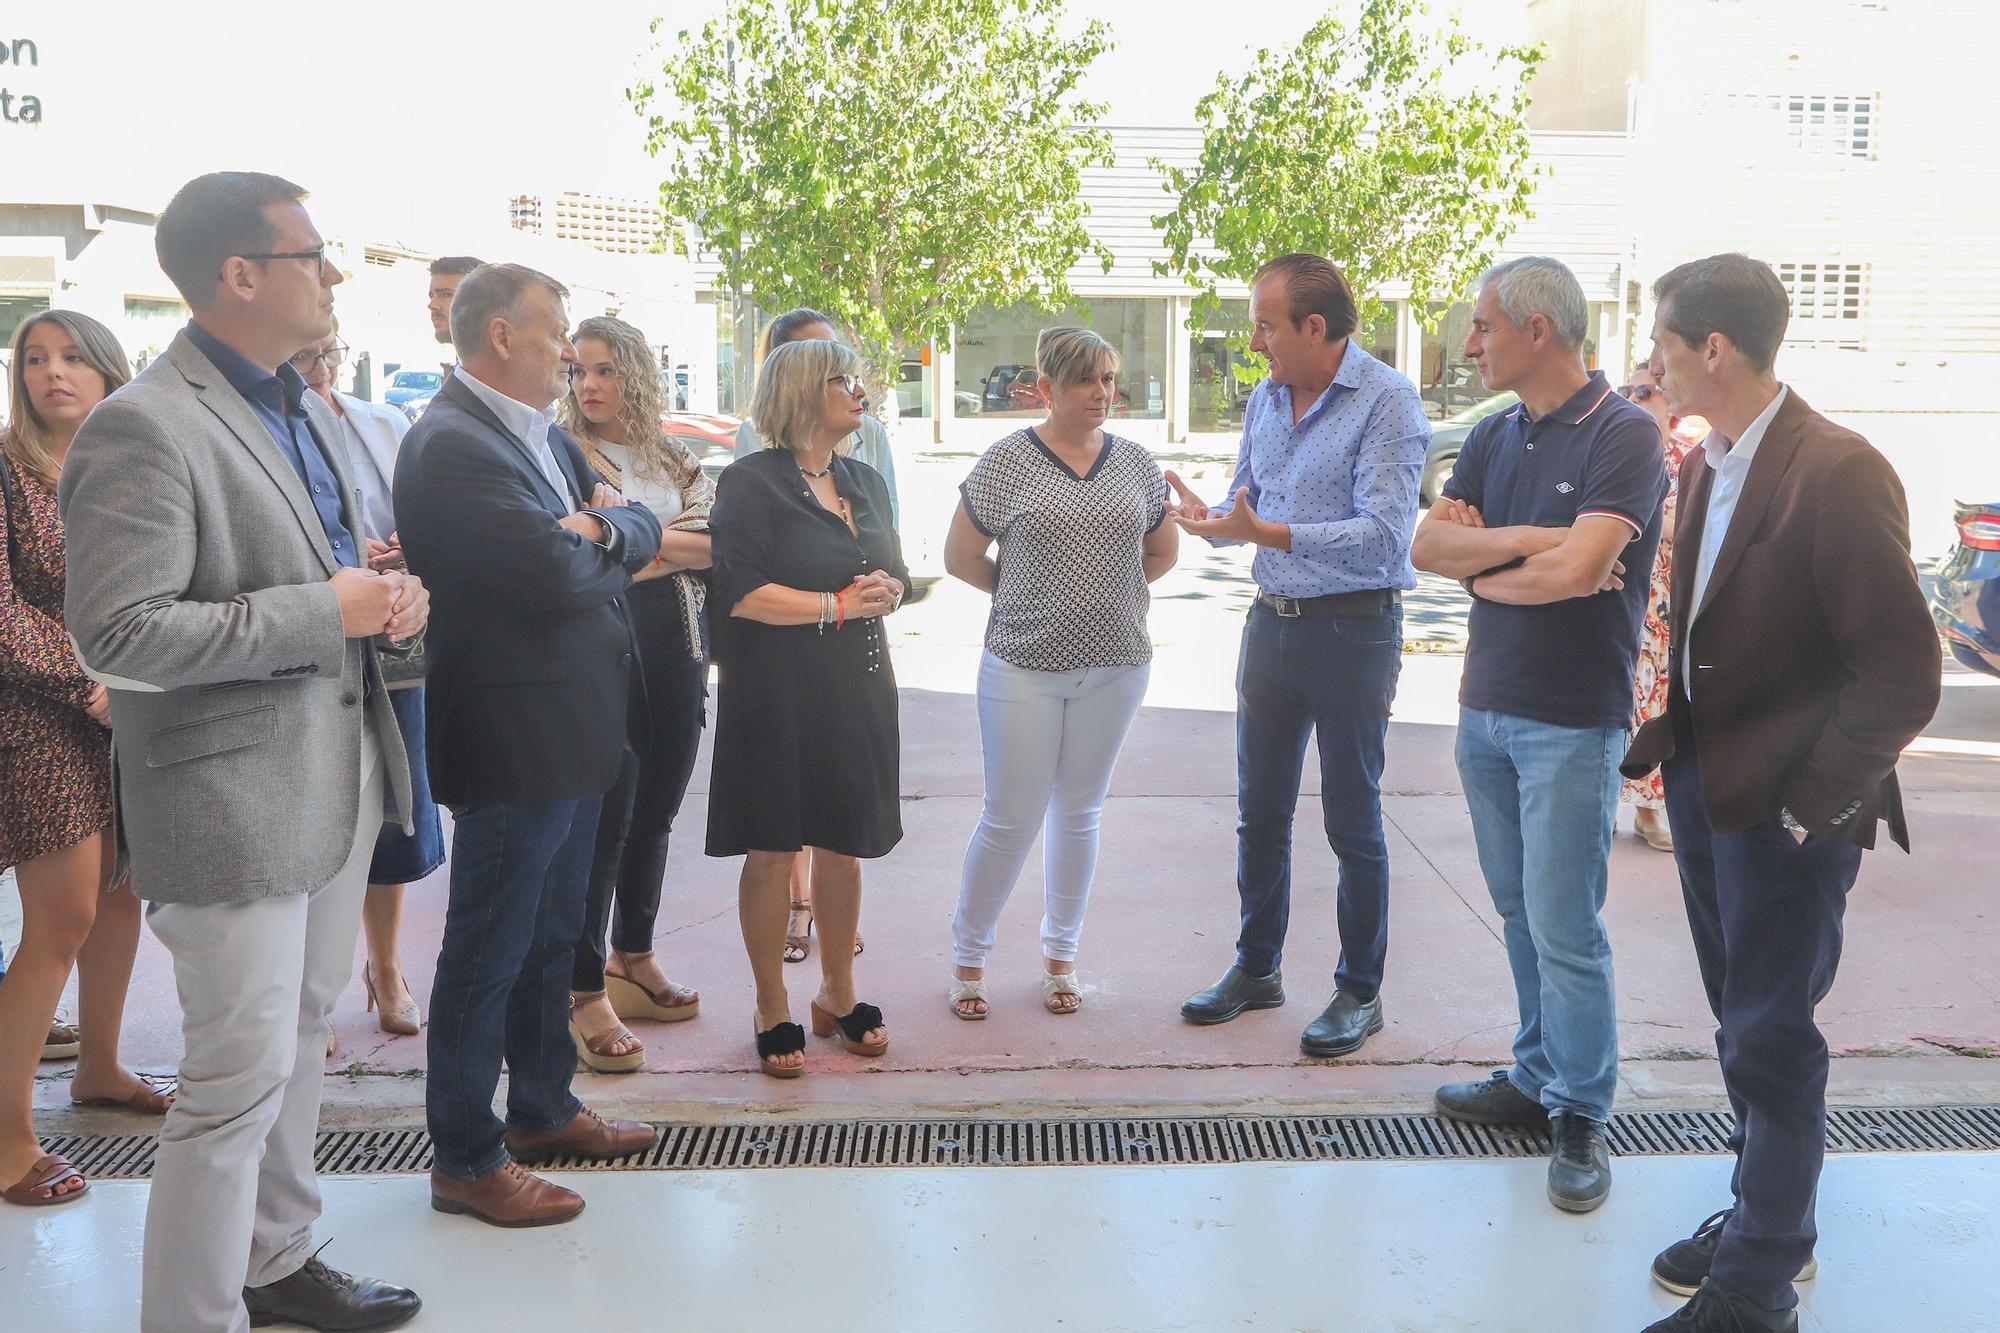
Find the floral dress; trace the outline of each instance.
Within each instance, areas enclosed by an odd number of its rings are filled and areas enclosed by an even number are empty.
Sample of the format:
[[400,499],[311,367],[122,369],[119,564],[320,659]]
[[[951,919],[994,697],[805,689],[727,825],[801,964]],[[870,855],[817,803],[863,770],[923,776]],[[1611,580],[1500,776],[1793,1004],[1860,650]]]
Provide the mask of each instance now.
[[[1672,419],[1665,441],[1669,488],[1664,502],[1662,531],[1651,575],[1634,684],[1633,731],[1666,709],[1669,686],[1670,609],[1669,602],[1680,468],[1688,451],[1697,446],[1707,433],[1707,423],[1698,418]],[[1664,791],[1660,769],[1655,769],[1645,777],[1626,781],[1621,796],[1626,803],[1649,809],[1664,809]]]
[[0,468],[7,468],[7,506],[0,518],[0,869],[79,844],[111,824],[110,733],[85,712],[94,688],[73,652],[62,623],[65,576],[64,536],[54,489],[1,455]]

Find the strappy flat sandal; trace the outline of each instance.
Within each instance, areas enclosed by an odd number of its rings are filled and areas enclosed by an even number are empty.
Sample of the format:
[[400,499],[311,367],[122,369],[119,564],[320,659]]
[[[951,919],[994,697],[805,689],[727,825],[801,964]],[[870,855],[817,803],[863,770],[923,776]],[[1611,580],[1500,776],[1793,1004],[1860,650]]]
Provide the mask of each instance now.
[[784,943],[783,962],[790,963],[803,961],[810,956],[812,945],[813,921],[811,904],[792,900],[789,905],[790,914],[806,913],[805,933],[799,935],[787,934]]
[[[608,998],[616,1015],[624,1020],[643,1019],[661,1022],[677,1022],[695,1018],[699,1012],[699,994],[693,990],[668,981],[666,986],[658,991],[651,990],[627,975],[610,970],[617,957],[606,964],[605,975]],[[653,957],[652,952],[623,955],[636,961]]]
[[[62,1193],[54,1192],[57,1187],[73,1179],[84,1179],[81,1172],[61,1154],[44,1154],[17,1183],[0,1192],[0,1198],[11,1204],[29,1207],[47,1206],[68,1203],[83,1197],[90,1191],[89,1181],[85,1180],[82,1188]],[[43,1189],[53,1191],[46,1198],[42,1194]]]
[[[1052,973],[1045,970],[1041,981],[1045,1006],[1052,1013],[1059,1015],[1073,1014],[1080,1009],[1083,997],[1079,978],[1074,971],[1066,973]],[[1060,995],[1074,995],[1077,1003],[1071,1006],[1059,1006],[1056,998]]]
[[886,1053],[889,1042],[886,1036],[872,1042],[864,1040],[867,1032],[885,1026],[882,1012],[873,1004],[859,1003],[845,1016],[835,1016],[814,1001],[810,1007],[814,1035],[820,1037],[838,1037],[849,1052],[859,1055],[873,1057]]
[[177,1090],[177,1081],[171,1079],[157,1082],[141,1077],[142,1087],[123,1099],[104,1097],[72,1099],[73,1106],[82,1107],[123,1109],[146,1115],[163,1116],[167,1114]]
[[643,1064],[645,1053],[642,1042],[636,1050],[619,1053],[616,1048],[622,1040],[639,1041],[622,1022],[593,1037],[586,1037],[574,1014],[576,1006],[572,1001],[572,1011],[568,1026],[579,1058],[591,1070],[601,1073],[623,1073],[637,1071]]
[[979,1021],[987,1018],[990,1008],[976,1011],[969,1011],[958,1008],[962,1002],[970,1000],[989,1002],[984,979],[962,979],[955,976],[951,977],[948,1002],[954,1015],[963,1021]]
[[803,1061],[797,1065],[783,1065],[775,1063],[773,1057],[803,1052],[805,1048],[805,1033],[802,1026],[793,1022],[782,1022],[764,1031],[755,1031],[755,1018],[753,1014],[753,1028],[756,1049],[762,1071],[773,1078],[788,1079],[800,1077],[804,1071]]

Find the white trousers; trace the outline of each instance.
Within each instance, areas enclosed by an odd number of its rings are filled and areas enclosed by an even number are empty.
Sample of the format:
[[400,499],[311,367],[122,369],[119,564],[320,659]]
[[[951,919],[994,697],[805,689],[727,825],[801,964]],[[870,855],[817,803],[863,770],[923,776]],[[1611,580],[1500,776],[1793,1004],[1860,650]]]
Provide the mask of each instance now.
[[313,1227],[321,1211],[314,1154],[330,1010],[350,979],[370,858],[383,822],[383,771],[373,726],[364,726],[359,803],[350,857],[332,880],[312,891],[243,902],[204,905],[153,903],[147,909],[148,925],[171,953],[186,1045],[177,1095],[162,1127],[151,1183],[144,1237],[141,1324],[144,1333],[243,1333],[249,1326],[241,1289],[276,1282],[299,1269],[312,1252]]
[[965,854],[960,901],[953,922],[955,963],[983,969],[993,946],[997,924],[1039,830],[1044,840],[1045,906],[1040,935],[1045,959],[1074,961],[1098,853],[1101,810],[1121,747],[1146,693],[1150,665],[1045,672],[1019,668],[989,653],[983,655],[976,689],[983,749],[985,794],[981,817]]

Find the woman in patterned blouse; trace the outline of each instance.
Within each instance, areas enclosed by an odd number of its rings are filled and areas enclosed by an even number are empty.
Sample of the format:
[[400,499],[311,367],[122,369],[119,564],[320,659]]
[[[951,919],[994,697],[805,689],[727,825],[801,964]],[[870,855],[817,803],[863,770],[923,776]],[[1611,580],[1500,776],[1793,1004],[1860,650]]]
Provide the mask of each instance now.
[[105,689],[83,674],[62,624],[66,556],[55,488],[69,445],[89,410],[131,377],[122,347],[101,323],[70,311],[48,311],[26,321],[12,343],[11,417],[0,439],[0,528],[0,752],[0,867],[14,866],[25,918],[21,943],[0,987],[0,1185],[8,1202],[33,1206],[69,1201],[83,1193],[87,1182],[60,1157],[43,1153],[31,1122],[32,1087],[44,1037],[72,967],[80,965],[80,1063],[69,1090],[74,1103],[115,1105],[162,1115],[172,1097],[121,1066],[116,1048],[140,927],[140,904],[128,885],[107,893],[114,864],[108,697]]
[[1146,623],[1150,584],[1176,562],[1178,529],[1165,518],[1166,483],[1146,448],[1102,429],[1117,395],[1119,356],[1103,338],[1079,327],[1044,330],[1037,342],[1038,391],[1049,409],[1046,421],[1008,436],[988,449],[969,474],[944,547],[947,572],[994,597],[976,689],[984,762],[984,805],[966,855],[953,931],[955,968],[948,998],[958,1018],[977,1021],[988,1013],[983,976],[1000,916],[1039,830],[1044,837],[1045,909],[1041,929],[1044,1004],[1053,1014],[1074,1014],[1083,998],[1074,965],[1098,850],[1100,814],[1119,750],[1145,695],[1152,649]]

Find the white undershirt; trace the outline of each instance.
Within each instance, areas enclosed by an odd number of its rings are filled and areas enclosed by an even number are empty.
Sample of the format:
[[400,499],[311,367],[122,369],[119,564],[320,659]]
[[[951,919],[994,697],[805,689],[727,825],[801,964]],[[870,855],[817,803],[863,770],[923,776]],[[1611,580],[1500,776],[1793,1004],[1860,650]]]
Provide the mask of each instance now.
[[683,509],[682,497],[678,487],[660,481],[644,471],[633,450],[626,446],[594,438],[591,442],[619,471],[624,479],[620,489],[627,499],[646,506],[663,525],[670,523],[680,515]]

